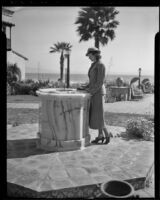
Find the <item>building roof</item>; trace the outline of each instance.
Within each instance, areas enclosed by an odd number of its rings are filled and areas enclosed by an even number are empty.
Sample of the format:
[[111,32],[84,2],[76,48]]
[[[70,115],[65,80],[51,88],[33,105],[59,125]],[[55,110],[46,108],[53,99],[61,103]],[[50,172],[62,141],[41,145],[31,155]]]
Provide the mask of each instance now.
[[21,57],[26,60],[28,60],[28,58],[27,58],[21,54],[13,50],[12,51],[13,53]]
[[11,10],[10,7],[2,7],[2,14],[9,16],[12,16],[14,14],[14,10]]
[[9,7],[2,7],[2,24],[6,25],[7,26],[11,26],[9,27],[14,26],[16,25],[13,23],[12,22],[12,17],[14,13],[15,12],[9,9],[7,8]]

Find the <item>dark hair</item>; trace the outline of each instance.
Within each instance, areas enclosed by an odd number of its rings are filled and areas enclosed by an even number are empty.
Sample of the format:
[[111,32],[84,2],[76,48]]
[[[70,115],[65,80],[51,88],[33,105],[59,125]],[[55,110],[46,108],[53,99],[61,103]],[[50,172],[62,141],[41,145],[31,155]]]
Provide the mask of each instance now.
[[101,57],[100,53],[94,52],[92,52],[92,55],[94,55],[96,59],[96,61],[98,61],[102,58]]

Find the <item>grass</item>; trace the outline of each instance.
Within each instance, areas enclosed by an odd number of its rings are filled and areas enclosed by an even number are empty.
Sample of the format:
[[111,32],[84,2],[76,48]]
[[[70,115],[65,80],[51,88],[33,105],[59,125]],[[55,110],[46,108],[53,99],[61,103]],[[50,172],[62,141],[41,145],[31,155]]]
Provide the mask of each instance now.
[[[20,124],[31,123],[38,123],[39,119],[39,111],[38,109],[20,108],[7,108],[7,124],[12,124],[16,123]],[[130,119],[135,119],[138,117],[147,117],[146,115],[142,115],[126,113],[117,113],[105,112],[105,120],[107,125],[115,126],[119,126],[126,127],[127,120]],[[35,96],[27,95],[17,95],[13,96],[7,96],[7,103],[38,103],[40,102],[40,98]]]
[[[39,110],[37,109],[19,108],[8,108],[7,111],[7,124],[12,124],[16,123],[21,124],[26,124],[38,123],[39,119]],[[119,126],[126,127],[127,120],[130,119],[135,119],[139,116],[143,116],[142,115],[132,114],[118,113],[114,113],[106,112],[105,115],[105,120],[107,125],[115,126]]]
[[117,126],[126,127],[127,123],[127,120],[131,119],[134,120],[138,118],[136,117],[142,117],[146,118],[149,116],[145,115],[138,114],[122,113],[117,113],[105,112],[105,120],[107,125],[113,126]]
[[38,116],[39,110],[37,109],[20,108],[19,108],[7,108],[7,124],[12,124],[16,123],[21,124],[25,124],[38,123]]
[[39,103],[40,102],[40,98],[38,96],[26,95],[8,95],[7,98],[7,103]]

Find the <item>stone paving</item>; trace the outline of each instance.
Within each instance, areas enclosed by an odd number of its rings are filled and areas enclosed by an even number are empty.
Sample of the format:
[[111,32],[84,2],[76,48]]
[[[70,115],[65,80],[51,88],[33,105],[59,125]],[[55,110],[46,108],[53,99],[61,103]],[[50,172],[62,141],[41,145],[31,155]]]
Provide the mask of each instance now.
[[[49,152],[42,150],[36,148],[38,124],[23,124],[15,127],[7,126],[7,182],[18,186],[22,186],[37,192],[57,191],[68,189],[74,188],[88,186],[89,188],[92,184],[92,190],[87,190],[86,198],[89,191],[93,192],[95,186],[101,183],[112,179],[129,180],[135,180],[140,183],[141,179],[141,186],[135,182],[134,185],[135,189],[143,188],[146,180],[150,178],[154,161],[154,141],[146,141],[128,137],[125,133],[125,128],[119,127],[108,126],[109,131],[111,131],[114,137],[113,137],[108,145],[91,145],[82,150],[63,152]],[[96,131],[90,129],[91,139],[93,139],[96,135]],[[82,197],[79,192],[78,194],[75,189],[75,197]],[[68,193],[64,196],[67,197]],[[85,193],[83,190],[83,196]],[[12,189],[15,188],[11,186]]]

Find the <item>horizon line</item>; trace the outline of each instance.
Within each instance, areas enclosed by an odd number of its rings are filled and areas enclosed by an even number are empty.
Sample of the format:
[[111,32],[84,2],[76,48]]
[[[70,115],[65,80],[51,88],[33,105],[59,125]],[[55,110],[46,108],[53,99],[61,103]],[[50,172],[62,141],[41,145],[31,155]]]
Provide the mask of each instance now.
[[[26,72],[26,74],[55,74],[59,75],[58,71],[57,73],[49,72],[38,72],[40,73],[36,72]],[[118,73],[112,73],[108,75],[106,73],[106,76],[113,75],[127,75],[125,76],[129,75],[127,76],[133,75],[134,75],[134,76],[139,74],[135,74],[131,73],[133,74],[126,73],[128,74]],[[85,73],[70,73],[70,75],[88,75]],[[154,76],[154,74],[143,74],[140,76],[145,76],[143,75],[148,76]]]

